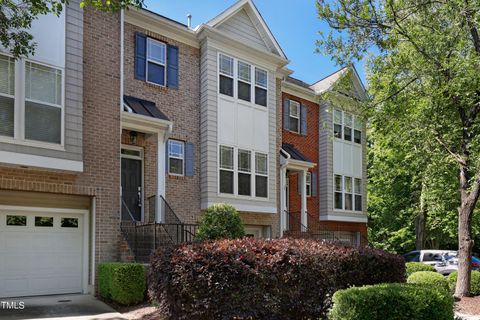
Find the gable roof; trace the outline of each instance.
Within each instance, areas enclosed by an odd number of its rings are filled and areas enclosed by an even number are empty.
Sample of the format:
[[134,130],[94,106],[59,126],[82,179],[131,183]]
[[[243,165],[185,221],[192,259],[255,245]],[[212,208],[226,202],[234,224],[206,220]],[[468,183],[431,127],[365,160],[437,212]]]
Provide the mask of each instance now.
[[[226,21],[238,13],[244,10],[252,21],[257,31],[260,35],[264,34],[268,37],[262,37],[265,42],[270,46],[273,47],[278,55],[285,59],[287,59],[285,54],[260,13],[255,5],[252,0],[240,0],[234,4],[206,23],[206,25],[215,28],[219,26]],[[258,28],[261,27],[261,30]]]
[[360,94],[363,98],[366,98],[366,89],[358,74],[357,70],[353,64],[352,64],[338,70],[318,81],[311,85],[310,87],[316,94],[320,94],[329,90],[331,90],[335,83],[346,73],[351,70],[353,75],[352,79],[355,87],[355,82],[359,87],[361,91],[356,93]]

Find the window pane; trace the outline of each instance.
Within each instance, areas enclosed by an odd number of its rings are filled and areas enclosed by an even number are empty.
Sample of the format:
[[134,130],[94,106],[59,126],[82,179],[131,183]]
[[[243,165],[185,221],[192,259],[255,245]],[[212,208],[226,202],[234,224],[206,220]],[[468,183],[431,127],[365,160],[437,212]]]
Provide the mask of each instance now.
[[165,85],[165,66],[159,65],[155,63],[149,62],[148,61],[147,81],[157,84],[161,85]]
[[344,116],[344,122],[345,126],[352,127],[353,122],[352,115],[348,113],[345,113]]
[[220,146],[220,167],[224,169],[228,169],[233,170],[233,148],[231,147],[224,146]]
[[360,195],[355,195],[355,211],[362,211],[362,196]]
[[0,135],[12,137],[14,136],[14,99],[0,96]]
[[352,195],[350,194],[345,194],[345,210],[351,210],[353,209],[352,202]]
[[354,192],[358,194],[361,194],[361,179],[357,178],[355,178],[354,183]]
[[256,197],[262,197],[267,198],[268,196],[267,188],[268,186],[268,178],[264,176],[258,176],[257,174],[255,183],[256,193]]
[[352,141],[352,131],[351,127],[349,127],[345,126],[344,129],[344,139],[348,141]]
[[11,58],[0,54],[0,93],[10,95],[14,95],[15,70],[14,71],[15,65],[14,60]]
[[219,68],[220,72],[229,76],[233,76],[233,58],[220,54],[219,60],[220,58]]
[[311,196],[311,174],[309,171],[306,176],[306,190],[307,196]]
[[251,102],[251,88],[250,84],[245,83],[240,81],[238,81],[238,98],[247,101]]
[[299,119],[297,118],[290,117],[289,120],[290,120],[289,129],[291,131],[295,132],[299,132]]
[[345,188],[345,192],[351,193],[352,191],[352,178],[350,177],[344,177]]
[[44,105],[26,101],[25,104],[25,139],[40,141],[54,143],[61,143],[61,117],[62,115],[61,108]]
[[61,227],[68,228],[78,228],[78,218],[61,218]]
[[159,63],[164,64],[165,64],[166,56],[166,46],[164,43],[158,42],[152,39],[147,39],[148,47],[148,57],[147,55],[148,60],[152,60]]
[[238,152],[238,170],[241,171],[250,172],[251,168],[251,152],[246,150],[243,150],[239,149]]
[[60,70],[48,67],[30,62],[26,62],[25,65],[26,70],[25,89],[25,98],[60,105],[62,104],[62,75]]
[[127,149],[123,149],[122,147],[121,152],[121,154],[124,155],[130,156],[141,157],[141,152],[137,150]]
[[335,175],[335,182],[334,180],[335,186],[335,190],[338,191],[342,192],[343,188],[342,177],[341,175]]
[[360,145],[361,141],[361,131],[357,130],[354,130],[354,141],[355,143],[359,143]]
[[184,146],[183,142],[173,140],[169,140],[169,156],[177,157],[179,158],[183,158],[184,156]]
[[255,103],[259,105],[266,106],[267,106],[267,90],[262,88],[256,87],[255,88]]
[[343,209],[343,202],[342,193],[336,192],[335,193],[335,209]]
[[233,79],[222,75],[220,75],[220,93],[223,94],[234,97],[233,96]]
[[36,216],[35,219],[35,226],[38,227],[53,227],[53,217],[40,217]]
[[257,68],[255,68],[255,84],[261,86],[265,88],[267,87],[267,75],[268,75],[267,71]]
[[233,175],[234,173],[230,171],[220,170],[220,192],[223,193],[233,194]]
[[251,174],[239,173],[238,174],[238,194],[241,195],[245,195],[250,196],[251,194]]
[[14,215],[7,215],[6,218],[6,225],[11,226],[26,226],[27,222],[27,218],[26,216]]
[[334,136],[337,138],[341,138],[342,136],[341,129],[342,131],[342,126],[338,124],[334,124]]
[[238,78],[244,81],[249,82],[251,81],[251,67],[250,65],[239,61],[238,64]]
[[342,122],[342,111],[335,109],[334,112],[334,123],[336,124],[340,124],[341,126]]
[[255,168],[257,174],[261,174],[268,175],[267,162],[267,155],[262,153],[257,153],[255,154],[256,158]]
[[183,165],[184,161],[182,159],[170,158],[169,159],[169,173],[183,175]]
[[300,104],[298,102],[290,100],[289,107],[289,112],[290,116],[297,118],[299,118],[299,110]]
[[357,130],[361,131],[363,126],[361,119],[357,116],[355,116],[354,123],[354,128]]

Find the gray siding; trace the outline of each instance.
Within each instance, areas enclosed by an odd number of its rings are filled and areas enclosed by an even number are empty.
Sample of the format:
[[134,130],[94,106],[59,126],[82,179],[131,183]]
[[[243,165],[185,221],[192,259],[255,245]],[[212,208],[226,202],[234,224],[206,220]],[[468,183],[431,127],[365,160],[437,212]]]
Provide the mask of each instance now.
[[42,156],[58,158],[69,160],[82,161],[82,125],[83,85],[83,10],[79,7],[80,0],[72,0],[66,9],[66,43],[65,88],[65,122],[64,143],[65,151],[40,148],[7,143],[0,143],[0,150]]
[[319,200],[320,201],[319,206],[320,216],[325,217],[333,211],[333,152],[332,119],[332,115],[328,110],[328,105],[323,102],[319,104],[320,111],[319,116],[319,160],[318,164],[319,168],[319,183],[318,187],[320,195]]
[[218,26],[218,30],[225,32],[227,35],[256,49],[270,51],[270,50],[267,46],[246,12],[245,10],[241,10],[241,11],[220,25]]

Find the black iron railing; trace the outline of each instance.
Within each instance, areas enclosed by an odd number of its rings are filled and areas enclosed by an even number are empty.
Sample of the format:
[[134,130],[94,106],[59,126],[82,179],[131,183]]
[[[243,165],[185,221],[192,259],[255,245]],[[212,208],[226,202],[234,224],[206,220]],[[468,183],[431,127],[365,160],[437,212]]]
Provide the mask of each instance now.
[[[148,262],[151,254],[158,248],[168,245],[175,245],[183,243],[190,243],[194,241],[198,225],[194,224],[183,223],[168,204],[164,198],[160,196],[159,211],[157,213],[156,196],[148,197],[148,209],[144,221],[135,221],[131,215],[132,220],[128,221],[122,221],[121,225],[121,229],[131,249],[136,261],[141,262]],[[156,222],[158,217],[161,222]]]

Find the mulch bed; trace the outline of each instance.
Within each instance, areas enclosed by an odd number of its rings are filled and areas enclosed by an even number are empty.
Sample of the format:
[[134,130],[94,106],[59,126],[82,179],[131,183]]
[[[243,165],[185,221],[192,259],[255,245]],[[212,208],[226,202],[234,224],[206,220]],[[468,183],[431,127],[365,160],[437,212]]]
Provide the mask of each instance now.
[[480,315],[480,296],[477,296],[473,297],[465,297],[460,300],[460,301],[456,302],[456,311],[463,314],[476,315]]

